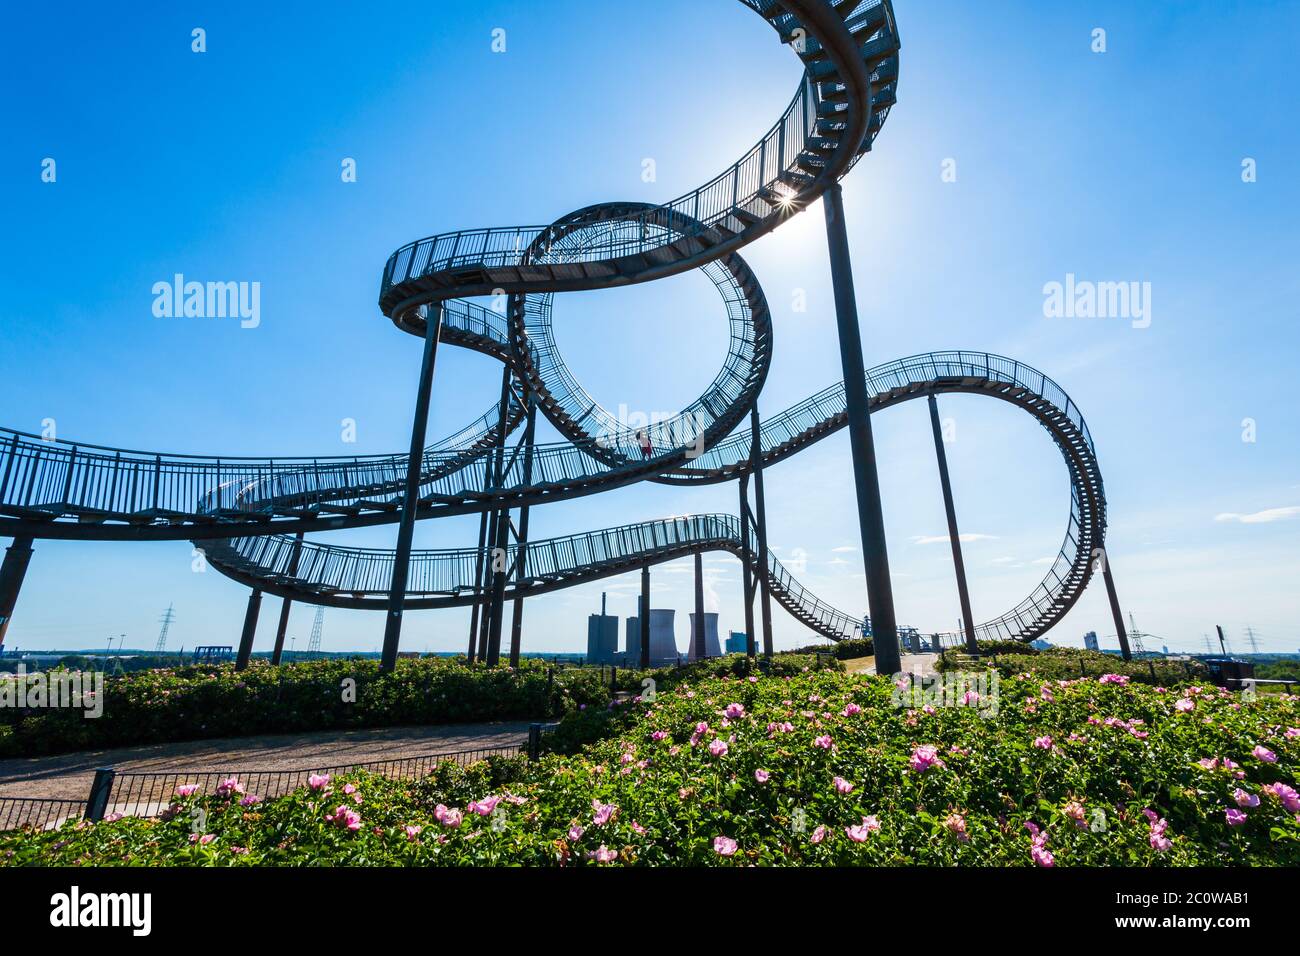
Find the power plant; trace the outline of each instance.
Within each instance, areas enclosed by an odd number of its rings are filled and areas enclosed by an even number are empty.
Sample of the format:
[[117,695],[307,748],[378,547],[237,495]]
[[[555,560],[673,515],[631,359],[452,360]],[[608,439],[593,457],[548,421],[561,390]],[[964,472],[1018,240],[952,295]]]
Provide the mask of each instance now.
[[[624,642],[621,652],[618,645],[618,616],[606,614],[607,604],[606,596],[603,592],[601,613],[589,615],[586,661],[590,664],[612,664],[635,667],[639,664],[641,645],[640,616],[629,616],[624,623]],[[652,609],[650,611],[650,663],[652,667],[676,664],[680,655],[675,636],[675,609]],[[706,615],[706,635],[711,627],[712,641],[707,646],[707,656],[720,656],[721,652],[717,641],[717,614]],[[710,625],[707,618],[713,619]]]
[[587,644],[587,660],[591,663],[614,663],[618,654],[618,617],[606,614],[606,594],[602,592],[602,605],[600,614],[589,614]]
[[[703,617],[704,657],[718,657],[722,655],[721,647],[718,634],[718,612],[704,612]],[[696,613],[690,613],[691,631],[687,656],[690,661],[699,660],[697,639],[699,623]]]

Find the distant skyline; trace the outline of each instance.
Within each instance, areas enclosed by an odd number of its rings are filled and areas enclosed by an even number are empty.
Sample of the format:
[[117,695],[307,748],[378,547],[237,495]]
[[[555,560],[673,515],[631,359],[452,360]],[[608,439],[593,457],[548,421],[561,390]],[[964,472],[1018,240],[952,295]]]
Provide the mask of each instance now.
[[[382,12],[322,3],[314,14],[239,1],[206,8],[150,3],[67,12],[30,5],[13,10],[0,45],[0,80],[9,94],[0,175],[0,426],[78,441],[175,453],[282,456],[387,453],[407,446],[420,346],[378,313],[375,297],[386,256],[413,238],[464,228],[548,222],[595,201],[670,199],[714,176],[766,132],[800,81],[799,61],[756,15],[732,0],[393,3]],[[1300,650],[1300,416],[1293,371],[1300,348],[1295,104],[1300,84],[1291,65],[1300,7],[1286,4],[1004,4],[996,11],[955,0],[895,0],[902,45],[899,101],[872,152],[843,180],[866,365],[948,347],[997,352],[1041,369],[1065,389],[1087,418],[1107,488],[1110,553],[1122,606],[1155,647],[1197,652],[1220,624],[1239,652],[1253,627],[1262,652]],[[164,609],[175,604],[169,647],[237,643],[248,590],[212,570],[194,574],[190,544],[38,541],[5,647],[103,647],[109,634],[152,649]],[[957,436],[947,449],[977,620],[1000,615],[1035,588],[1065,533],[1069,481],[1051,439],[1022,412],[975,396],[940,398]],[[556,337],[576,375],[607,408],[675,412],[703,391],[726,351],[726,317],[709,280],[697,272],[636,287],[556,296]],[[917,401],[873,416],[898,618],[927,632],[956,629],[959,613],[926,407]],[[777,553],[820,598],[855,616],[867,609],[846,434],[837,434],[766,472],[770,539]],[[759,407],[770,416],[841,378],[820,202],[742,251],[765,288],[775,322],[775,358]],[[686,488],[645,484],[532,509],[532,535],[541,538],[678,514],[737,511],[736,484]],[[640,579],[633,573],[526,601],[524,651],[581,653],[603,589],[612,615],[634,615]],[[439,353],[428,440],[453,433],[494,401],[500,366],[482,356],[447,347]],[[259,284],[258,322],[158,316],[153,289],[176,276]],[[463,650],[468,610],[409,612],[402,650]],[[722,553],[705,555],[707,609],[720,611],[719,633],[743,629],[738,561]],[[1047,640],[1081,647],[1087,630],[1113,649],[1114,627],[1099,579]],[[378,650],[382,614],[328,609],[323,648]],[[678,647],[686,645],[693,564],[687,559],[653,569],[653,604],[678,609]],[[415,547],[466,547],[477,539],[476,516],[420,522]],[[776,606],[772,615],[778,648],[820,640]],[[342,544],[392,547],[392,525],[320,537]],[[267,596],[255,647],[270,647],[280,600]],[[315,609],[298,605],[289,630],[304,650]],[[1125,305],[1114,318],[1087,318],[1082,295]],[[191,52],[192,29],[205,29],[206,53]]]

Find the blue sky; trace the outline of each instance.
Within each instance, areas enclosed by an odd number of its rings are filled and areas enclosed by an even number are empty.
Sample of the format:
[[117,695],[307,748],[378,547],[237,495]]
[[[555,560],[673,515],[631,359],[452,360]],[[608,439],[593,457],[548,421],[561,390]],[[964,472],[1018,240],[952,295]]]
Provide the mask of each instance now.
[[[0,424],[32,432],[53,418],[61,438],[150,450],[218,454],[365,454],[406,448],[420,345],[381,317],[374,300],[388,253],[412,238],[466,227],[543,223],[598,200],[670,200],[733,162],[770,126],[797,85],[801,66],[761,19],[736,2],[422,2],[373,6],[228,2],[13,9],[0,49],[5,128],[0,172]],[[903,44],[899,101],[872,153],[844,181],[866,364],[939,348],[987,349],[1021,359],[1057,379],[1083,410],[1095,439],[1110,501],[1110,552],[1124,609],[1172,648],[1199,650],[1217,622],[1241,651],[1250,625],[1267,651],[1300,649],[1300,407],[1293,390],[1300,341],[1294,51],[1300,6],[1280,3],[976,3],[897,0]],[[7,642],[23,648],[90,646],[125,632],[127,646],[152,646],[163,608],[176,604],[171,646],[236,642],[247,591],[216,573],[192,574],[189,545],[39,542]],[[978,619],[999,615],[1033,588],[1061,541],[1069,502],[1066,471],[1045,432],[1011,407],[969,396],[940,402],[958,430],[949,455],[973,594]],[[557,339],[582,382],[608,407],[672,412],[708,385],[725,351],[725,312],[705,277],[694,273],[645,286],[557,298]],[[947,547],[942,507],[925,404],[914,402],[874,418],[899,620],[930,630],[954,628],[959,613]],[[777,345],[761,408],[773,413],[838,380],[840,372],[822,215],[818,205],[745,250],[773,305]],[[770,540],[824,599],[855,614],[866,608],[846,435],[840,434],[768,472]],[[539,537],[688,512],[736,510],[735,484],[699,489],[641,486],[534,510],[531,527]],[[614,614],[632,614],[638,582],[633,575],[529,601],[524,621],[526,650],[579,650],[603,588]],[[231,320],[154,318],[150,288],[179,271],[194,279],[260,281],[262,322],[255,330]],[[429,438],[452,432],[495,400],[499,368],[488,359],[448,347],[439,356]],[[1043,286],[1066,278],[1151,283],[1151,320],[1045,318]],[[467,610],[408,614],[403,646],[447,650],[465,645]],[[372,613],[327,611],[325,648],[377,648],[383,623]],[[705,559],[722,630],[742,627],[738,562],[720,554]],[[1084,631],[1114,632],[1099,581],[1049,638],[1077,645]],[[692,602],[688,562],[655,571],[655,604],[679,609],[679,643]],[[474,517],[421,523],[416,546],[467,546],[478,531]],[[806,643],[811,635],[775,608],[778,646]],[[391,546],[394,527],[334,536],[347,543]],[[299,607],[289,629],[303,648],[313,614]],[[279,600],[265,602],[258,647],[271,638]],[[341,419],[357,420],[357,444],[340,442]],[[193,28],[206,29],[207,53],[190,52]],[[342,159],[356,159],[357,182],[340,182]],[[57,161],[57,182],[40,181],[44,158]],[[1242,182],[1243,159],[1256,160],[1257,182]],[[495,28],[506,30],[506,53],[491,52]],[[1094,28],[1106,30],[1106,53],[1092,52]],[[642,181],[643,159],[655,159],[657,182]],[[1255,420],[1256,441],[1243,442],[1243,419]]]

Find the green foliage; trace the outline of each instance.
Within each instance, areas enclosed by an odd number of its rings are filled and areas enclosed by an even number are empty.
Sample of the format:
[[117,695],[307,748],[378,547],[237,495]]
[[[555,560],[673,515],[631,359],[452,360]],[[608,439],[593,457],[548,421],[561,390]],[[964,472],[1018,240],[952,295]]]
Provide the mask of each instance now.
[[[996,668],[1003,677],[1029,672],[1043,678],[1056,679],[1071,679],[1085,676],[1096,677],[1109,673],[1124,675],[1143,683],[1171,686],[1179,686],[1192,682],[1203,682],[1209,679],[1208,671],[1198,660],[1180,661],[1161,658],[1146,658],[1125,662],[1120,656],[1076,648],[1056,647],[1040,651],[1016,642],[981,642],[981,664]],[[948,671],[961,669],[960,659],[962,650],[949,648],[936,663],[936,670]],[[1010,648],[984,651],[984,644],[1009,643]]]
[[857,659],[874,655],[874,646],[870,638],[837,641],[830,645],[809,645],[790,652],[780,652],[777,656],[781,656],[786,653],[805,654],[830,653],[839,660]]
[[238,674],[231,665],[204,665],[141,672],[105,679],[103,716],[88,720],[80,709],[0,709],[0,756],[35,755],[140,744],[269,733],[285,733],[333,729],[532,719],[562,715],[584,704],[604,706],[610,694],[597,680],[565,671],[548,684],[547,664],[523,660],[519,669],[471,667],[461,658],[399,659],[393,673],[381,676],[376,660],[320,660],[272,666],[257,661]]
[[1262,680],[1285,680],[1300,683],[1300,659],[1287,659],[1255,665],[1255,677]]
[[[707,677],[685,682],[647,701],[577,711],[615,731],[571,757],[548,756],[532,766],[515,758],[463,768],[444,763],[422,781],[395,781],[360,774],[329,780],[328,791],[304,787],[289,796],[243,807],[235,798],[179,797],[170,820],[64,824],[58,831],[0,834],[0,864],[73,865],[722,865],[960,865],[1215,866],[1300,864],[1300,808],[1291,809],[1300,754],[1300,710],[1295,696],[1244,699],[1209,686],[1172,690],[1113,679],[1047,680],[1031,675],[1001,679],[995,708],[952,705],[905,710],[888,679],[802,669],[787,677]],[[205,833],[192,832],[195,804],[207,810]]]

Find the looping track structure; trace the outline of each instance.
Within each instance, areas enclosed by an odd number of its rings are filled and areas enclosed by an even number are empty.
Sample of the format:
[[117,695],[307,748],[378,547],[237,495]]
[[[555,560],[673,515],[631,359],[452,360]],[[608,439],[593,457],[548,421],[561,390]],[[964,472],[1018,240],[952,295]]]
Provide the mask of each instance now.
[[[833,609],[799,584],[741,517],[709,514],[651,521],[543,540],[508,542],[509,512],[645,481],[692,485],[743,479],[833,434],[849,422],[843,381],[762,422],[757,440],[736,427],[756,409],[774,347],[771,315],[759,281],[737,251],[821,197],[870,150],[895,101],[900,48],[891,3],[878,0],[741,0],[770,23],[806,64],[799,88],[779,120],[748,153],[700,188],[664,205],[618,202],[588,206],[543,227],[477,229],[431,236],[398,248],[384,267],[378,306],[398,328],[427,341],[419,402],[426,411],[433,354],[439,344],[459,345],[496,358],[504,365],[501,401],[455,434],[414,454],[283,459],[181,456],[49,441],[17,432],[0,432],[0,532],[27,542],[38,537],[102,540],[193,539],[216,569],[254,589],[322,606],[400,610],[478,605],[491,582],[496,605],[713,549],[734,553],[791,615],[832,641],[862,634],[862,616]],[[551,326],[554,293],[642,283],[694,269],[702,269],[723,297],[730,327],[729,350],[715,379],[695,402],[667,421],[629,430],[587,393],[562,360]],[[913,399],[951,393],[986,394],[1031,414],[1058,444],[1071,478],[1070,514],[1062,548],[1042,583],[1016,607],[976,628],[977,636],[1032,640],[1050,629],[1080,598],[1105,537],[1106,505],[1093,442],[1079,410],[1056,382],[1015,360],[979,352],[938,352],[888,362],[865,372],[871,412]],[[346,547],[304,539],[303,534],[468,513],[484,515],[478,548],[411,551],[407,531],[396,550]],[[538,410],[556,427],[565,441],[541,445],[531,440]],[[506,546],[508,572],[484,572],[493,544]],[[489,294],[507,301],[504,316],[468,299]],[[415,451],[424,446],[423,421],[417,411]],[[525,437],[511,452],[506,439],[522,427]]]

